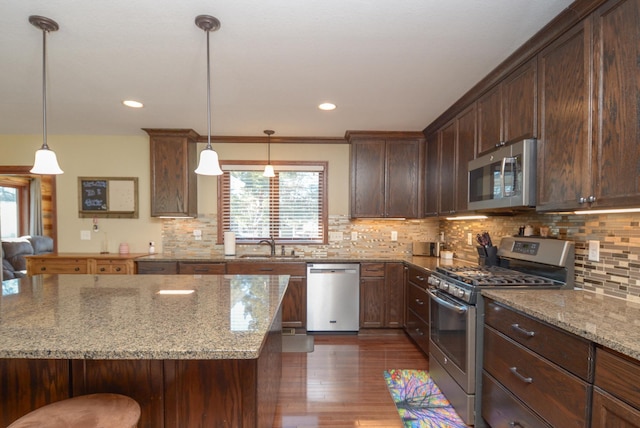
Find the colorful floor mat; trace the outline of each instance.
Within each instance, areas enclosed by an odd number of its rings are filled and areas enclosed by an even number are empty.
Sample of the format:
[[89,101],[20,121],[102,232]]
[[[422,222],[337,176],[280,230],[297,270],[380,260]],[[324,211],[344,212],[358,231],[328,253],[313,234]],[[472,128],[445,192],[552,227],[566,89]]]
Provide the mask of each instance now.
[[431,379],[428,372],[420,370],[407,370],[396,369],[383,372],[389,390],[405,427],[410,428],[459,428],[467,427],[460,418],[438,387]]

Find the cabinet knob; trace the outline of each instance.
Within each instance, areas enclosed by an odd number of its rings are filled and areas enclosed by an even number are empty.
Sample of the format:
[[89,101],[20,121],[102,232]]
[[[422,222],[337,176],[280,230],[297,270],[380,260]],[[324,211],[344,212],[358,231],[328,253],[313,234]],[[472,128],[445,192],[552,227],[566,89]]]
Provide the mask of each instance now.
[[583,197],[579,197],[581,198],[578,198],[578,202],[579,204],[583,204],[587,202],[587,199]]
[[42,271],[46,271],[46,267],[44,266],[43,266],[39,269]]
[[100,270],[102,272],[104,272],[106,269],[103,267],[101,267]]
[[595,196],[592,195],[587,198],[587,202],[592,203],[596,201],[596,200]]
[[122,271],[121,270],[121,268],[120,267],[116,267],[115,271],[116,270],[118,272]]
[[75,267],[74,270],[75,271],[77,272],[81,269],[79,267]]

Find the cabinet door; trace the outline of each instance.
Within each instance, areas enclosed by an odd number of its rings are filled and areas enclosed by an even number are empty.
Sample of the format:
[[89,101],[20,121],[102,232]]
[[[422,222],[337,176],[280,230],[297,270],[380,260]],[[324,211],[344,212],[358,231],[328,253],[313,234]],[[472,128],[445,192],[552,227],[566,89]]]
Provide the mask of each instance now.
[[186,136],[182,135],[155,135],[152,131],[148,130],[151,136],[150,141],[151,171],[151,216],[160,216],[193,217],[197,216],[197,178],[195,172],[197,157],[196,143]]
[[499,143],[503,141],[501,126],[502,120],[501,87],[499,84],[480,98],[477,103],[478,115],[478,150],[479,154],[486,152],[496,147]]
[[537,208],[541,210],[570,209],[578,207],[579,198],[589,196],[591,179],[590,148],[589,136],[590,108],[589,56],[588,52],[589,28],[586,24],[579,24],[545,49],[538,55],[540,102],[540,138],[537,145],[538,156],[537,179],[538,189]]
[[380,328],[384,326],[385,281],[384,277],[360,277],[360,328]]
[[594,190],[595,202],[592,206],[614,206],[637,205],[640,201],[640,78],[640,18],[640,3],[636,0],[617,0],[607,2],[593,14],[594,60],[594,87],[597,91],[597,98],[594,104],[594,156],[599,156],[597,168],[594,172]]
[[427,137],[426,150],[426,156],[425,193],[425,216],[438,216],[438,205],[440,180],[439,167],[439,137],[440,133],[434,133]]
[[404,324],[404,316],[403,312],[404,308],[404,267],[402,263],[385,263],[385,293],[386,297],[385,312],[385,319],[384,326],[391,328],[402,328]]
[[422,216],[420,190],[420,181],[421,177],[424,141],[419,139],[410,139],[406,140],[386,140],[386,158],[385,215],[389,217],[396,217],[417,218]]
[[592,414],[591,427],[618,428],[640,428],[640,410],[635,408],[605,392],[595,386],[593,394]]
[[460,213],[468,210],[468,162],[475,158],[476,142],[476,127],[477,123],[476,116],[476,105],[474,104],[461,114],[457,119],[457,143],[456,162],[457,168],[456,172],[455,211]]
[[502,90],[503,130],[503,140],[507,143],[536,137],[537,119],[536,109],[537,103],[537,76],[536,59],[534,58],[516,70],[504,81]]
[[351,146],[351,217],[372,217],[377,218],[385,216],[384,206],[385,202],[384,194],[385,188],[385,139],[371,139],[363,141],[352,141]]
[[306,278],[302,277],[290,277],[290,278],[287,290],[283,298],[282,307],[282,326],[290,328],[306,328],[306,306],[307,302],[306,291]]
[[439,201],[439,214],[450,214],[454,212],[455,204],[455,199],[454,195],[456,183],[455,184],[456,136],[455,122],[451,122],[441,130],[440,147],[440,178]]

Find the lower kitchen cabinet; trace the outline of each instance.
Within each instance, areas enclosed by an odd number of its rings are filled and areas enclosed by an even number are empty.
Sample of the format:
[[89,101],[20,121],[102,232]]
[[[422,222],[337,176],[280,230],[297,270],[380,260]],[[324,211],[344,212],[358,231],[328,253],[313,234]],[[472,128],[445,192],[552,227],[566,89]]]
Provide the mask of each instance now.
[[136,262],[138,274],[162,274],[169,275],[178,273],[178,261],[158,261],[140,260]]
[[406,298],[405,305],[406,309],[405,320],[405,331],[416,343],[421,350],[427,355],[429,351],[429,298],[426,291],[428,286],[427,282],[429,275],[428,271],[410,265],[407,270],[407,274],[405,288],[405,294]]
[[593,353],[593,343],[488,299],[485,305],[482,417],[493,427],[506,426],[538,426],[533,421],[543,420],[545,424],[556,427],[587,427],[590,423],[590,406],[592,393]]
[[606,349],[596,347],[595,384],[593,398],[592,427],[640,427],[640,362]]
[[178,273],[181,274],[206,275],[218,275],[226,273],[226,263],[210,262],[199,262],[179,261],[178,264]]
[[404,325],[403,302],[404,267],[402,263],[362,263],[360,270],[360,328],[400,328]]
[[306,290],[306,263],[296,262],[268,262],[264,263],[252,261],[247,262],[239,261],[227,262],[226,274],[250,274],[273,275],[290,275],[290,278],[287,290],[283,298],[282,307],[282,328],[306,329],[306,323],[307,313],[306,309],[307,301]]

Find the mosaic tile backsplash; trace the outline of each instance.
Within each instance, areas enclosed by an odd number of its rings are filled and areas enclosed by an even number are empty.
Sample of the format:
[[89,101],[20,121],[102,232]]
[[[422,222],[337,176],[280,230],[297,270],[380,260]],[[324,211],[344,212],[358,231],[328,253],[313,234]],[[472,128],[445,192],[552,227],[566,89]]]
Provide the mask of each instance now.
[[[412,255],[412,241],[436,241],[444,232],[444,247],[455,252],[455,257],[471,261],[477,261],[475,234],[486,231],[490,233],[496,245],[503,236],[516,235],[521,226],[531,225],[537,235],[541,226],[550,227],[549,236],[575,241],[576,254],[575,269],[576,274],[575,285],[588,290],[640,302],[640,214],[578,215],[551,215],[530,213],[511,216],[492,216],[485,220],[463,221],[450,221],[434,219],[396,221],[388,220],[351,220],[348,216],[334,215],[329,217],[330,242],[325,245],[286,245],[285,250],[288,255],[293,250],[300,255],[310,257],[397,256],[404,257]],[[217,223],[215,215],[201,215],[195,219],[168,219],[163,221],[163,252],[168,253],[188,253],[202,256],[223,254],[223,246],[216,244]],[[596,262],[588,260],[588,240],[600,241],[600,260]],[[237,254],[268,253],[267,246],[237,245]],[[196,241],[192,230],[202,230],[202,240]],[[391,241],[391,231],[397,232],[397,241]],[[472,244],[468,245],[468,233],[472,238]]]

